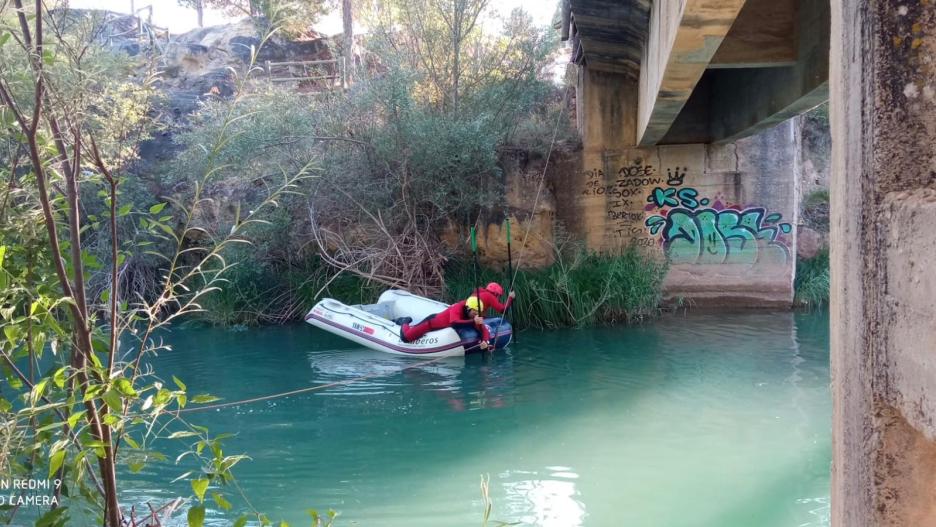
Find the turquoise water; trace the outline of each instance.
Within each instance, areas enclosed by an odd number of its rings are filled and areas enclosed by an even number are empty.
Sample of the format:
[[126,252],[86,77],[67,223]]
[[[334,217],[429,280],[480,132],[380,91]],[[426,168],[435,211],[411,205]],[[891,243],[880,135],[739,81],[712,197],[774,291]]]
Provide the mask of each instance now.
[[[189,415],[190,420],[219,432],[235,432],[224,453],[246,452],[253,459],[238,466],[239,483],[254,505],[275,520],[308,526],[307,507],[340,510],[340,525],[385,526],[481,526],[483,513],[480,477],[489,476],[494,520],[541,526],[791,527],[827,525],[831,449],[827,314],[762,313],[672,316],[640,327],[520,333],[520,342],[505,353],[425,363],[366,350],[306,325],[251,330],[181,329],[169,336],[175,350],[160,356],[153,365],[167,379],[172,372],[187,382],[190,393],[209,392],[229,401],[364,376],[368,379],[294,397]],[[150,465],[141,474],[124,474],[125,503],[191,493],[184,481],[168,487],[166,483],[192,466]],[[208,520],[227,525],[215,511]]]

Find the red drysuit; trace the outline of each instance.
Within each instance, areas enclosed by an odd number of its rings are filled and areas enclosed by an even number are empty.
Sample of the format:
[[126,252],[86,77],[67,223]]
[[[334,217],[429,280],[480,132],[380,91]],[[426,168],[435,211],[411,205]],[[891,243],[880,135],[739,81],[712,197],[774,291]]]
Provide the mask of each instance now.
[[[513,297],[508,297],[507,301],[503,304],[499,301],[498,297],[486,289],[480,289],[478,294],[483,306],[490,307],[499,313],[505,313],[510,306],[513,300]],[[473,291],[474,294],[477,291]]]
[[465,305],[465,299],[452,305],[444,311],[430,316],[416,324],[411,326],[408,324],[402,324],[402,332],[405,342],[413,342],[430,331],[442,329],[456,325],[475,325],[482,334],[484,341],[490,340],[490,333],[486,325],[482,324],[475,324],[474,320],[462,318],[467,316]]

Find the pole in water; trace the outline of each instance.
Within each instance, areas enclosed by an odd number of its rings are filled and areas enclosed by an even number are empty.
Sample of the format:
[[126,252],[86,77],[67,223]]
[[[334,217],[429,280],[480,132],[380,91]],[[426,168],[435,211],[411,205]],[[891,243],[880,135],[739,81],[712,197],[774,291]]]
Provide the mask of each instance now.
[[478,280],[479,265],[476,233],[476,229],[473,225],[471,228],[471,247],[473,255],[474,278],[475,286],[475,296],[480,300],[480,288]]
[[[508,296],[513,287],[513,271],[512,262],[511,239],[511,225],[509,217],[506,217],[506,224],[507,247],[508,257],[508,278],[507,282],[508,286]],[[508,314],[513,307],[512,302],[504,314],[504,318],[508,318]],[[516,335],[516,331],[513,331],[513,339],[515,343],[517,340]]]
[[[473,255],[474,280],[475,286],[475,290],[474,294],[478,301],[480,308],[480,288],[478,280],[478,257],[476,233],[476,226],[471,226],[470,233],[471,247]],[[484,315],[480,311],[479,315]]]
[[[507,237],[508,259],[508,274],[506,283],[508,284],[508,302],[510,302],[509,296],[509,292],[513,287],[513,282],[512,278],[513,274],[512,267],[512,262],[510,232],[510,222],[508,217],[506,221]],[[501,324],[507,319],[508,313],[512,306],[512,301],[511,304],[500,319],[495,329],[494,338],[495,343],[497,342],[497,338]],[[513,335],[512,339],[516,343],[516,333],[512,331]]]

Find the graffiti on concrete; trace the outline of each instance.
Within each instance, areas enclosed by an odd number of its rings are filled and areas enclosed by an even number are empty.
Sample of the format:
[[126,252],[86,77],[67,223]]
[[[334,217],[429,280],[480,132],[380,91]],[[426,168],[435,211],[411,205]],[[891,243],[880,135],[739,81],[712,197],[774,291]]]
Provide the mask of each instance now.
[[711,204],[709,199],[699,197],[699,192],[693,188],[656,187],[650,193],[644,210],[657,212],[645,220],[644,224],[652,236],[658,236],[672,263],[718,264],[728,263],[751,264],[766,262],[783,264],[790,258],[790,251],[783,236],[792,232],[792,225],[782,221],[782,214],[769,212],[763,207],[724,206],[719,200]]
[[606,184],[604,171],[599,169],[588,170],[584,173],[586,181],[581,196],[607,196],[613,198],[629,198],[635,196],[642,195],[645,187],[652,185],[659,185],[663,183],[663,179],[656,176],[656,172],[652,165],[639,164],[639,160],[633,165],[621,167],[617,172],[617,179],[611,184]]
[[778,263],[785,263],[790,256],[788,247],[778,237],[791,231],[790,223],[773,224],[781,218],[779,214],[767,214],[765,208],[749,208],[744,210],[707,208],[692,210],[680,207],[668,210],[665,216],[655,215],[646,219],[645,224],[653,236],[660,235],[671,262],[704,264],[723,263],[753,264],[766,261]]
[[667,185],[672,186],[681,186],[688,171],[688,167],[682,167],[681,171],[680,168],[676,167],[675,169],[667,169]]
[[653,204],[655,208],[674,207],[680,206],[695,210],[700,204],[703,206],[708,205],[709,200],[705,199],[697,200],[699,194],[697,190],[693,188],[662,188],[658,187],[653,189],[647,199],[647,201]]
[[665,184],[667,180],[659,172],[655,166],[637,158],[609,172],[599,169],[586,170],[583,174],[584,186],[580,194],[586,199],[598,199],[603,200],[607,217],[607,234],[608,238],[643,247],[656,247],[657,241],[649,236],[643,222],[646,215],[642,209],[648,188]]
[[635,158],[615,168],[586,170],[582,175],[584,185],[579,194],[589,203],[599,201],[604,208],[606,236],[609,241],[649,248],[662,247],[673,263],[742,263],[751,264],[770,261],[786,262],[790,255],[788,235],[793,228],[777,213],[772,213],[763,207],[727,204],[722,196],[704,196],[696,186],[686,184],[689,166],[657,167],[641,158]]

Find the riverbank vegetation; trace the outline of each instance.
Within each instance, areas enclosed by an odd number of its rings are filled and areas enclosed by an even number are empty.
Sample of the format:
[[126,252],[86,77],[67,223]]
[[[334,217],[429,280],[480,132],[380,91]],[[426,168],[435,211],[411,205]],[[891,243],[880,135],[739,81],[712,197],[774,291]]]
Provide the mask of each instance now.
[[[818,188],[806,194],[801,203],[801,227],[799,235],[802,239],[808,235],[814,245],[810,247],[807,243],[801,247],[805,252],[800,253],[796,263],[796,274],[794,284],[794,303],[800,307],[819,308],[827,305],[829,300],[830,282],[829,254],[828,241],[830,221],[830,201],[829,190],[825,188]],[[817,113],[821,118],[823,113],[815,111],[809,117],[814,118]]]
[[[483,217],[506,211],[505,180],[499,157],[506,147],[546,155],[555,132],[559,143],[577,142],[561,88],[557,88],[546,70],[557,44],[554,32],[543,32],[520,10],[503,18],[500,32],[482,31],[479,19],[486,9],[486,1],[472,1],[460,7],[465,27],[448,29],[443,11],[433,3],[389,2],[364,15],[373,29],[366,45],[380,61],[356,73],[356,84],[347,92],[330,91],[309,93],[257,83],[236,108],[224,99],[208,99],[190,118],[190,125],[172,138],[179,155],[139,178],[139,185],[163,193],[187,193],[187,177],[205,163],[199,146],[218,133],[222,116],[232,115],[231,139],[219,154],[217,178],[206,192],[220,203],[203,216],[208,223],[233,215],[233,204],[246,202],[277,170],[293,170],[313,159],[315,179],[298,195],[286,197],[253,239],[253,247],[237,249],[230,259],[239,263],[228,275],[226,287],[206,298],[200,318],[211,323],[249,325],[297,320],[316,299],[326,294],[349,302],[374,300],[380,288],[397,287],[440,297],[446,288],[446,269],[468,258],[463,247],[454,247],[443,241],[448,230],[466,229]],[[140,260],[138,264],[152,268],[157,263]]]

